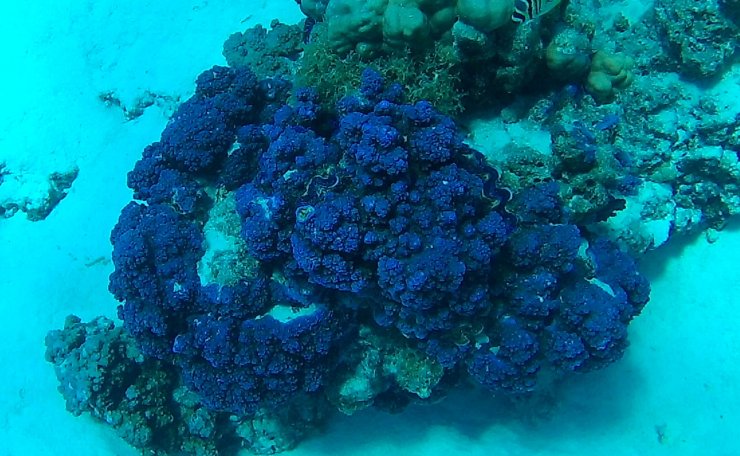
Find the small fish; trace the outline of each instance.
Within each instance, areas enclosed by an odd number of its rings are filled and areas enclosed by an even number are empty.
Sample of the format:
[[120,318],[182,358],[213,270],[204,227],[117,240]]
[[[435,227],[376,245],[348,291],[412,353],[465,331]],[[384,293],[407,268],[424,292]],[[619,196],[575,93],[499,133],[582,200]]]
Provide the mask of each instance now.
[[545,14],[552,10],[559,5],[560,0],[515,0],[514,5],[514,12],[512,13],[511,20],[516,23],[522,23],[528,19],[532,19]]

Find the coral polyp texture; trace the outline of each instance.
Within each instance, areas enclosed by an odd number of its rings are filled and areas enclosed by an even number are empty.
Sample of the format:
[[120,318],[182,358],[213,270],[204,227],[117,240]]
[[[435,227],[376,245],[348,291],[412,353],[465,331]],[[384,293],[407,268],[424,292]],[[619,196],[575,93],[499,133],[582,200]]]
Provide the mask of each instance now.
[[[208,436],[238,435],[242,446],[265,451],[250,432],[262,419],[282,425],[271,433],[275,452],[293,445],[302,427],[313,426],[329,405],[348,413],[373,405],[396,408],[413,401],[433,400],[439,392],[467,378],[495,393],[516,395],[536,391],[542,380],[603,367],[620,358],[627,344],[627,325],[648,300],[649,286],[631,259],[606,240],[585,236],[570,220],[553,181],[511,191],[499,182],[499,174],[480,153],[465,144],[453,120],[437,112],[429,102],[404,103],[404,87],[386,81],[372,69],[364,72],[356,94],[342,98],[332,111],[324,110],[312,89],[292,89],[281,79],[259,79],[247,68],[214,67],[198,77],[195,95],[179,108],[157,142],[147,147],[128,179],[137,200],[125,207],[111,235],[114,266],[109,288],[120,302],[119,315],[136,346],[121,343],[140,360],[128,362],[130,372],[161,369],[168,382],[160,393],[173,399],[180,384],[194,396],[187,410],[197,410],[220,430],[209,430]],[[92,333],[75,318],[64,331],[49,335],[49,360],[62,367],[85,341],[81,333],[122,338],[112,327]],[[194,442],[203,447],[203,440],[178,430],[167,446]],[[69,389],[62,389],[76,413],[95,407],[96,396],[86,402],[69,398]],[[98,379],[79,375],[75,380],[93,390]],[[154,448],[157,441],[128,437],[137,446]],[[55,349],[68,333],[74,347]],[[307,410],[300,417],[286,418],[295,409]],[[75,374],[59,367],[64,378]],[[104,378],[115,382],[115,370]],[[121,358],[125,351],[107,351]]]

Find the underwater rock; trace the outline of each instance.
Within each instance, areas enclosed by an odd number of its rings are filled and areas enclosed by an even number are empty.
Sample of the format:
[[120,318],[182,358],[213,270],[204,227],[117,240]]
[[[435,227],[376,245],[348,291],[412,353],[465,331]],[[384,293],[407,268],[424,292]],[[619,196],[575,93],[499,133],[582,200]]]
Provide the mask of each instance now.
[[223,54],[230,67],[248,66],[261,78],[282,76],[287,79],[291,79],[295,73],[303,47],[303,24],[289,25],[273,20],[269,30],[259,25],[242,32],[233,33],[223,44]]
[[59,172],[54,172],[46,177],[30,172],[20,172],[7,168],[4,164],[0,164],[0,216],[6,218],[12,217],[19,211],[25,213],[29,221],[40,221],[49,216],[54,209],[67,195],[80,170],[75,166],[68,170]]
[[699,2],[692,0],[656,0],[655,5],[656,19],[662,30],[664,38],[668,41],[671,50],[678,59],[677,66],[680,73],[693,78],[705,79],[717,76],[729,66],[735,56],[740,45],[740,28],[737,23],[732,21],[732,16],[723,15],[723,8],[726,12],[728,2],[721,2],[717,0],[708,0]]
[[243,448],[254,454],[272,454],[290,449],[305,435],[321,423],[327,411],[315,402],[286,408],[277,413],[260,412],[249,418],[237,419],[226,414],[209,411],[193,392],[183,386],[172,366],[141,354],[133,338],[107,318],[98,317],[87,323],[75,316],[68,316],[63,329],[50,331],[46,338],[46,360],[53,364],[60,385],[59,389],[66,401],[68,410],[75,415],[86,413],[113,427],[118,435],[134,447],[159,454],[178,454],[194,456],[232,454]]

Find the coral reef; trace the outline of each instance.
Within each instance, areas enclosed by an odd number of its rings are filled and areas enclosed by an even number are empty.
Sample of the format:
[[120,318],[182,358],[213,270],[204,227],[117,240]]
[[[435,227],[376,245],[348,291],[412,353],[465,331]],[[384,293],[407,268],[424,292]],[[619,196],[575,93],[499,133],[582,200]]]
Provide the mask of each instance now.
[[[519,92],[536,80],[551,33],[549,29],[554,13],[519,26],[511,19],[515,3],[510,0],[482,1],[429,1],[425,0],[406,2],[379,0],[372,2],[359,2],[355,0],[333,0],[325,2],[303,2],[301,6],[310,19],[318,21],[304,56],[305,70],[297,72],[304,85],[318,88],[323,99],[325,87],[334,89],[331,99],[335,100],[346,94],[345,89],[359,83],[359,70],[367,66],[374,68],[390,79],[403,83],[411,94],[410,101],[429,100],[444,113],[457,114],[464,108],[479,107],[489,100]],[[327,75],[336,84],[330,84],[322,79]],[[548,2],[548,11],[560,2]]]
[[320,423],[325,412],[310,404],[269,414],[262,411],[247,419],[240,419],[207,409],[194,393],[182,386],[176,371],[172,366],[152,358],[143,356],[132,337],[120,327],[104,317],[98,317],[86,324],[73,315],[66,319],[63,329],[50,331],[46,338],[46,359],[53,364],[68,410],[75,415],[87,413],[113,427],[119,435],[131,445],[158,454],[216,455],[235,452],[245,447],[255,454],[272,454],[292,448],[305,433]]
[[590,38],[585,34],[573,28],[564,28],[552,38],[545,51],[545,60],[547,67],[552,73],[553,77],[557,79],[570,82],[582,80],[591,69],[591,57],[592,51]]
[[[401,85],[387,84],[379,73],[367,69],[355,94],[341,99],[333,111],[322,110],[315,91],[297,88],[289,105],[286,87],[277,80],[260,80],[247,68],[213,67],[198,78],[195,96],[181,105],[157,142],[148,147],[128,178],[138,200],[125,207],[111,235],[114,267],[109,289],[122,303],[118,312],[142,357],[174,375],[172,382],[193,392],[209,423],[224,413],[243,423],[238,430],[243,445],[265,446],[262,437],[287,410],[316,410],[297,422],[310,426],[329,403],[347,413],[369,406],[398,409],[413,401],[426,401],[465,377],[501,395],[535,392],[543,372],[549,378],[600,368],[620,358],[626,346],[626,326],[648,300],[649,287],[632,260],[605,240],[584,238],[560,200],[556,182],[545,182],[512,192],[499,184],[498,173],[478,152],[465,145],[453,121],[425,102],[405,104]],[[296,441],[287,430],[271,440],[281,449]],[[223,256],[243,274],[221,274]],[[207,436],[234,431],[217,425]],[[153,446],[150,441],[133,442],[139,446]]]
[[728,5],[732,2],[721,2],[717,0],[710,0],[698,3],[690,0],[672,1],[656,0],[655,5],[656,21],[669,45],[670,51],[676,55],[679,72],[693,78],[704,79],[717,76],[732,62],[740,45],[740,28],[737,23],[732,21],[732,7]]
[[352,92],[359,84],[362,71],[368,67],[375,69],[387,79],[401,83],[407,89],[407,98],[410,103],[424,100],[430,102],[440,111],[449,115],[463,111],[463,99],[465,92],[460,84],[461,74],[460,63],[451,46],[438,42],[431,48],[415,53],[408,51],[379,56],[372,59],[363,59],[357,52],[342,56],[330,49],[326,37],[326,24],[319,23],[314,27],[310,42],[305,45],[305,50],[300,62],[300,68],[295,77],[296,85],[316,89],[322,104],[330,110],[340,98]]
[[223,54],[229,66],[234,67],[248,66],[259,78],[275,77],[292,78],[296,71],[303,48],[304,28],[303,24],[289,25],[273,20],[269,30],[259,25],[242,32],[233,33],[225,42],[223,46]]
[[[259,27],[232,36],[223,48],[230,67],[215,66],[197,77],[195,95],[180,105],[158,141],[147,147],[127,179],[136,199],[124,208],[111,234],[114,267],[108,288],[119,301],[123,329],[102,318],[85,325],[75,318],[47,338],[47,358],[54,364],[71,412],[88,412],[110,423],[136,447],[189,454],[226,454],[240,446],[262,455],[291,448],[333,409],[348,414],[370,407],[396,411],[409,404],[435,401],[451,388],[471,383],[503,397],[524,397],[572,374],[602,368],[621,358],[627,346],[627,326],[649,300],[649,285],[625,250],[640,253],[665,243],[673,234],[706,227],[721,228],[729,216],[740,212],[740,109],[729,95],[740,79],[732,61],[738,43],[732,4],[722,1],[690,9],[660,2],[639,17],[604,11],[588,1],[550,2],[516,20],[512,1],[304,0],[298,3],[309,18],[297,27],[274,22],[269,31]],[[453,115],[465,108],[493,108],[502,129],[518,130],[532,141],[502,145],[495,134],[483,153],[467,143]],[[693,41],[675,31],[699,11],[706,22]],[[704,93],[674,72],[717,83]],[[143,410],[161,410],[153,421]]]
[[356,52],[363,56],[370,56],[387,48],[424,47],[433,42],[449,30],[455,20],[455,1],[420,1],[404,2],[384,0],[375,0],[368,2],[353,0],[329,0],[322,15],[315,18],[324,20],[327,24],[327,38],[331,49],[341,54]]
[[510,29],[523,21],[549,12],[559,6],[559,0],[549,0],[535,6],[532,11],[519,11],[515,9],[516,2],[512,0],[414,0],[410,1],[388,0],[375,0],[368,2],[353,0],[327,0],[318,2],[302,2],[301,8],[308,17],[326,23],[329,48],[342,55],[353,51],[365,57],[400,49],[423,49],[440,40],[448,40],[460,35],[455,29],[466,29],[463,35],[485,37],[500,29]]
[[597,51],[592,58],[591,65],[586,80],[585,88],[598,102],[607,102],[613,100],[615,95],[616,90],[625,88],[632,82],[633,76],[630,70],[632,64],[632,60],[622,55],[611,55],[601,51]]
[[[632,251],[641,253],[662,245],[673,235],[708,228],[721,228],[729,217],[737,213],[737,190],[732,180],[736,169],[740,112],[736,104],[731,103],[733,86],[738,83],[738,67],[731,65],[731,58],[713,59],[708,43],[700,46],[708,52],[694,54],[695,64],[708,66],[703,79],[714,77],[713,87],[704,88],[679,77],[675,72],[689,75],[680,58],[667,50],[658,12],[650,10],[633,22],[618,14],[615,19],[589,7],[585,2],[573,1],[566,7],[565,20],[546,49],[545,57],[548,70],[558,79],[569,84],[563,87],[554,86],[543,94],[525,94],[501,111],[505,123],[533,129],[549,137],[551,144],[533,151],[527,142],[501,147],[489,144],[477,144],[487,150],[488,158],[504,170],[503,180],[513,188],[544,181],[559,181],[561,195],[575,220],[584,230],[609,237]],[[717,19],[717,28],[704,28],[703,33],[716,33],[710,38],[722,48],[736,48],[737,34],[726,38],[727,19]],[[598,77],[605,80],[604,92],[591,85],[594,67],[608,69]],[[669,9],[671,14],[688,15],[693,7],[659,4],[655,8]],[[588,59],[589,76],[579,83],[569,74],[582,74],[588,49],[597,50]],[[627,82],[616,92],[607,74],[617,75],[615,82]],[[593,28],[597,21],[612,25]],[[711,3],[700,7],[717,10]]]

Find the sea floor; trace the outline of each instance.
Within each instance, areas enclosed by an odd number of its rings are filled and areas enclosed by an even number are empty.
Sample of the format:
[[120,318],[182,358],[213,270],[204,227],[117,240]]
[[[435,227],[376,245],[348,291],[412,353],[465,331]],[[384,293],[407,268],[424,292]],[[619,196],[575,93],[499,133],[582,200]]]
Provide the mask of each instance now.
[[[77,166],[80,173],[69,194],[44,222],[28,222],[22,214],[0,221],[0,333],[5,341],[0,347],[0,456],[42,455],[119,456],[138,454],[117,438],[112,430],[86,416],[74,417],[66,411],[51,366],[44,361],[44,336],[49,329],[60,328],[70,312],[87,319],[98,315],[115,316],[116,303],[107,291],[107,277],[111,271],[109,233],[122,207],[131,199],[125,177],[147,143],[157,140],[169,113],[167,104],[146,109],[142,116],[128,122],[119,107],[106,105],[98,95],[112,92],[126,105],[148,91],[172,100],[188,98],[196,74],[214,64],[222,64],[221,43],[231,33],[278,17],[288,23],[300,18],[293,0],[239,2],[130,0],[124,4],[61,0],[50,3],[0,5],[0,36],[7,69],[0,74],[0,162],[6,161],[20,190],[29,189],[40,176]],[[580,376],[559,387],[545,414],[526,418],[479,391],[461,391],[432,406],[413,406],[398,415],[366,410],[351,417],[337,416],[324,432],[306,440],[292,455],[573,455],[740,455],[737,431],[740,427],[740,299],[740,223],[736,220],[709,241],[704,234],[676,240],[641,259],[642,269],[653,282],[652,300],[630,327],[632,342],[623,360],[604,370]]]

